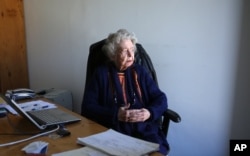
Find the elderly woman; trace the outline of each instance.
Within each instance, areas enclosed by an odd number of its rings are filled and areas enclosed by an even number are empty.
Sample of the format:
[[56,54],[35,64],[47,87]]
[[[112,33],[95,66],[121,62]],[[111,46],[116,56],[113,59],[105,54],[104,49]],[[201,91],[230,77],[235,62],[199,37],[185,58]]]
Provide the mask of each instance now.
[[111,128],[125,134],[148,141],[154,142],[159,144],[160,148],[159,152],[166,155],[168,151],[168,144],[164,135],[159,128],[159,119],[164,111],[167,107],[167,100],[166,96],[158,87],[142,66],[134,63],[136,48],[136,42],[137,40],[134,34],[127,31],[127,30],[122,29],[109,35],[103,48],[110,61],[106,66],[99,67],[95,72],[90,84],[86,87],[82,107],[82,111],[83,115],[109,128]]

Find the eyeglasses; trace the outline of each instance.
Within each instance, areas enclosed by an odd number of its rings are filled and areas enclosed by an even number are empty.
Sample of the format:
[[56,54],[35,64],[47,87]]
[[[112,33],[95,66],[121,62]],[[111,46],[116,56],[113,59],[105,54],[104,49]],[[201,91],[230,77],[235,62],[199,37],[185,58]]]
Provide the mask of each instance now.
[[135,47],[130,47],[132,48],[121,49],[118,51],[120,55],[121,54],[123,56],[130,54],[133,54],[135,51]]

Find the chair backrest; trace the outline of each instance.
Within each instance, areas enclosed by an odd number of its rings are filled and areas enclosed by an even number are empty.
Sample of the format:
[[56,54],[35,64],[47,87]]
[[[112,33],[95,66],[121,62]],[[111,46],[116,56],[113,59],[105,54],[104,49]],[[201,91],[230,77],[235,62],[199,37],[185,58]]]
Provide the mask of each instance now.
[[[88,84],[94,72],[97,67],[106,63],[109,59],[105,54],[105,53],[102,49],[102,48],[105,43],[106,39],[104,39],[91,45],[89,49],[89,54],[87,64],[87,73],[86,77],[85,86]],[[137,51],[135,54],[135,63],[137,63],[145,67],[145,68],[152,77],[153,79],[156,83],[158,86],[158,83],[156,73],[151,60],[149,56],[141,44],[137,43],[136,46]]]

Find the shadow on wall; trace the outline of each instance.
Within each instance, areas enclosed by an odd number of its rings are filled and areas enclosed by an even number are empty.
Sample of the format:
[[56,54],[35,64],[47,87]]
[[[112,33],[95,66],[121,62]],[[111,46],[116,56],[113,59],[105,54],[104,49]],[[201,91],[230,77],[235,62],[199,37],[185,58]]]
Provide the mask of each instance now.
[[235,88],[235,94],[233,106],[231,129],[231,134],[230,139],[250,139],[250,72],[249,68],[250,64],[250,43],[249,45],[250,39],[250,1],[248,0],[244,0],[243,3],[242,21],[241,32],[239,48],[239,58],[237,68]]

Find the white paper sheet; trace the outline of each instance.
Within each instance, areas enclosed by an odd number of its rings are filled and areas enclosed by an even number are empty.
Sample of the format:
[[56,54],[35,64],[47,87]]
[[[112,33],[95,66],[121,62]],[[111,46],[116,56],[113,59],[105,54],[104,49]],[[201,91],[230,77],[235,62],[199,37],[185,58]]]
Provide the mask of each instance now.
[[59,153],[53,154],[51,155],[54,156],[110,156],[102,152],[86,146],[87,147],[83,147],[79,149],[71,150]]
[[51,103],[40,100],[36,100],[34,101],[27,102],[21,103],[19,104],[22,109],[27,112],[27,111],[31,111],[38,110],[47,109],[56,108],[56,105],[55,105]]
[[107,130],[107,131],[93,135],[86,137],[82,138],[78,138],[77,143],[91,147],[109,154],[111,155],[122,156],[142,156],[157,150],[159,149],[159,144],[149,142],[139,139],[122,134],[111,129]]

